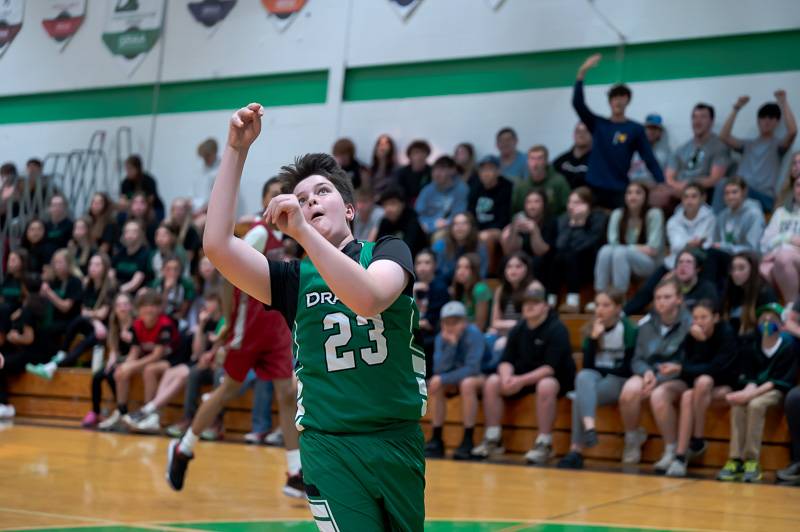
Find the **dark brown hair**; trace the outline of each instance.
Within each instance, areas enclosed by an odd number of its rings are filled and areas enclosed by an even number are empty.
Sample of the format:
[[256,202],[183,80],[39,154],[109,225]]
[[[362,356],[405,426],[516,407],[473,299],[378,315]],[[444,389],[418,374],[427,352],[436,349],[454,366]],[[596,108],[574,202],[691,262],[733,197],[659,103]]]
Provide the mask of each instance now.
[[[730,273],[727,278],[722,308],[723,319],[730,320],[733,310],[738,302],[741,306],[741,312],[739,334],[751,333],[755,328],[757,323],[756,311],[758,304],[758,299],[763,283],[759,269],[759,258],[754,252],[743,251],[732,255],[731,264],[738,258],[744,259],[750,265],[750,275],[741,287],[734,284]],[[741,295],[741,298],[735,296]]]
[[139,293],[136,297],[135,302],[135,306],[137,309],[146,306],[155,306],[162,307],[162,298],[160,294],[153,289],[149,288],[146,288]]
[[451,259],[457,259],[459,251],[462,253],[478,252],[479,238],[477,224],[474,217],[469,213],[459,213],[454,216],[453,221],[458,216],[464,216],[470,224],[471,228],[462,247],[460,246],[453,236],[452,231],[453,223],[449,227],[445,237],[445,255]]
[[281,182],[285,190],[293,191],[300,182],[309,177],[315,175],[323,176],[330,181],[343,198],[345,204],[354,205],[354,191],[351,180],[331,155],[320,153],[309,153],[296,158],[292,165],[283,166],[277,177]]
[[[499,306],[502,313],[509,302],[512,304],[517,312],[521,312],[522,305],[525,293],[529,285],[534,279],[532,262],[527,253],[521,251],[517,251],[506,257],[503,262],[501,270],[503,272],[502,277],[502,282],[499,292]],[[523,263],[528,272],[516,288],[509,282],[505,276],[505,269],[507,264],[513,259],[517,259]]]
[[454,276],[451,289],[453,299],[461,301],[468,306],[472,304],[472,293],[475,286],[481,280],[480,271],[480,256],[476,253],[467,253],[458,258],[459,261],[463,259],[468,260],[472,274],[471,280],[466,284],[459,283]]
[[628,227],[631,217],[631,213],[627,203],[624,203],[622,209],[622,215],[619,226],[619,242],[622,244],[645,244],[647,236],[647,212],[649,193],[648,188],[639,182],[631,182],[627,188],[638,187],[644,192],[644,202],[641,207],[639,215],[641,221],[641,225],[638,237],[637,242],[627,242],[627,233]]

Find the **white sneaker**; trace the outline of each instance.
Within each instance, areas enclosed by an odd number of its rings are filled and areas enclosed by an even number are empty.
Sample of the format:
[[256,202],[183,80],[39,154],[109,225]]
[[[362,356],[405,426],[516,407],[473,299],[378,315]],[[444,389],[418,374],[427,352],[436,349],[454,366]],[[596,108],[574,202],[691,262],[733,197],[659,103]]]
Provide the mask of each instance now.
[[0,419],[9,419],[15,417],[16,412],[14,406],[9,404],[8,405],[0,404]]
[[687,476],[687,465],[682,461],[676,459],[671,463],[666,471],[666,476],[671,477],[681,478]]
[[525,459],[528,463],[532,463],[538,465],[545,465],[547,461],[556,455],[551,443],[540,440],[534,444],[534,447],[525,454]]
[[122,417],[118,409],[115,409],[110,416],[98,424],[98,430],[111,430],[121,422]]
[[622,459],[622,463],[627,464],[638,464],[641,460],[641,448],[647,439],[647,432],[641,427],[630,434],[625,434],[625,441]]
[[653,466],[655,471],[661,473],[665,473],[670,467],[673,462],[676,461],[676,454],[673,448],[666,448],[663,453],[661,458]]
[[243,439],[246,443],[255,445],[260,444],[264,442],[265,434],[260,432],[251,432],[246,434],[245,434]]
[[592,302],[587,303],[584,308],[584,312],[587,313],[592,314],[595,312],[596,308],[596,304],[592,301]]
[[161,428],[160,421],[160,417],[157,412],[153,412],[144,416],[139,420],[131,425],[136,431],[150,433],[155,433],[160,432]]
[[484,438],[482,442],[473,448],[471,452],[472,456],[479,458],[490,458],[503,455],[505,450],[500,440],[492,440]]
[[267,445],[271,446],[284,447],[284,440],[282,430],[281,428],[277,428],[277,429],[267,434],[263,441]]

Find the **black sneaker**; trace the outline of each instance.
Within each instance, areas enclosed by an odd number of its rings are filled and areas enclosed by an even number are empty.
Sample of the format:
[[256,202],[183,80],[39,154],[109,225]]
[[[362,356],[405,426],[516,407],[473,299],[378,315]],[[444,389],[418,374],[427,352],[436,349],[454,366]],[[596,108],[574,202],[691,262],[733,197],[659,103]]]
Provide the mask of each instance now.
[[587,448],[592,448],[598,445],[599,443],[598,437],[597,433],[595,429],[586,430],[584,434],[584,446]]
[[427,458],[443,458],[445,454],[444,445],[442,439],[432,439],[426,443],[424,451]]
[[584,462],[583,457],[581,453],[576,451],[569,451],[557,464],[557,468],[564,469],[583,469]]
[[189,461],[193,459],[193,455],[186,455],[181,452],[179,446],[181,440],[175,439],[170,442],[168,449],[168,460],[166,472],[166,478],[169,485],[176,491],[180,491],[183,486]]
[[779,481],[786,482],[796,482],[800,481],[800,461],[791,464],[787,467],[776,472],[776,477]]
[[302,472],[302,470],[295,475],[289,475],[287,472],[287,481],[282,490],[285,496],[295,498],[306,498],[306,492]]
[[464,441],[454,452],[452,458],[455,460],[473,460],[472,451],[475,445],[468,441]]

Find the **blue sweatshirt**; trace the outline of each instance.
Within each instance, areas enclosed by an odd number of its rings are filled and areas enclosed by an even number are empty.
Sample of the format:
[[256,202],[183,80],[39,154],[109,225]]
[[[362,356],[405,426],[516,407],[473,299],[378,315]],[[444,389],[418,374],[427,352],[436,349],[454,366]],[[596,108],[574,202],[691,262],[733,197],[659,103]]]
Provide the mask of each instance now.
[[435,337],[434,360],[434,375],[438,375],[443,385],[457,384],[465,378],[481,374],[481,364],[486,347],[483,333],[474,324],[469,324],[463,332],[456,345],[445,342],[440,333]]
[[601,189],[623,191],[629,183],[628,174],[634,152],[638,152],[650,172],[658,183],[664,181],[662,170],[655,157],[642,125],[630,120],[619,123],[593,114],[586,105],[584,100],[583,81],[576,81],[573,94],[573,106],[582,121],[592,133],[593,139],[592,149],[590,153],[586,181],[589,186]]
[[468,203],[469,188],[460,177],[456,176],[452,184],[446,188],[440,189],[435,182],[430,183],[422,189],[417,199],[415,209],[419,215],[419,220],[422,226],[429,234],[436,231],[435,223],[437,219],[445,219],[450,223],[455,215],[466,212]]

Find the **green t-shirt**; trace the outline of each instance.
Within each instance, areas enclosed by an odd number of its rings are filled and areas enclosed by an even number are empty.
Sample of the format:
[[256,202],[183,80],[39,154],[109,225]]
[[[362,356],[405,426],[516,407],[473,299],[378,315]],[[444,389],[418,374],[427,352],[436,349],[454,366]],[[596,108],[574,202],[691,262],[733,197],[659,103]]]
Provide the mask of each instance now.
[[471,301],[467,301],[466,297],[462,298],[462,302],[465,306],[467,311],[467,316],[470,321],[474,321],[475,319],[476,307],[477,303],[486,301],[489,302],[489,306],[491,309],[491,302],[493,298],[493,295],[488,285],[484,282],[480,280],[473,288],[471,296]]

